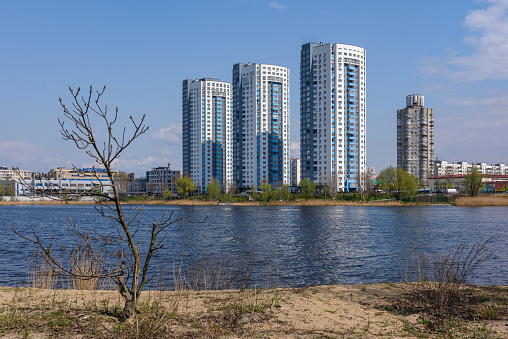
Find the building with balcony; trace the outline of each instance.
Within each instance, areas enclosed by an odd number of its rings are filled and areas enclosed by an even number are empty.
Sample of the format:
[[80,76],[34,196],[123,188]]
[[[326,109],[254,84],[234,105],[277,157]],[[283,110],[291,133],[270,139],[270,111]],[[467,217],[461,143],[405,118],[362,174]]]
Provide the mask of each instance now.
[[352,45],[342,44],[307,43],[302,46],[301,52],[300,75],[300,128],[301,178],[306,177],[319,184],[336,187],[337,191],[356,191],[362,189],[367,160],[366,147],[366,52],[364,48]]
[[233,177],[232,130],[233,119],[232,114],[232,91],[231,84],[212,78],[204,78],[197,80],[184,80],[182,90],[182,151],[183,175],[188,174],[201,192],[205,192],[207,185],[214,180],[223,192],[227,192]]
[[289,69],[281,66],[267,64],[247,63],[249,64],[240,63],[233,65],[233,117],[234,121],[233,128],[234,180],[237,188],[244,189],[253,186],[258,187],[269,182],[273,186],[280,186],[284,184],[289,184],[290,178],[289,153]]
[[9,169],[6,166],[0,165],[0,180],[15,180],[19,181],[20,179],[25,180],[31,180],[32,176],[32,172],[27,170],[19,170],[19,168],[15,168]]
[[297,186],[300,184],[301,178],[301,160],[298,158],[291,158],[290,161],[291,174],[290,179],[290,186]]
[[[31,180],[23,183],[23,195],[57,195],[57,196],[82,194],[89,195],[95,191],[106,194],[111,194],[113,191],[111,180],[108,175],[106,169],[102,168],[78,168],[68,169],[63,167],[52,169],[47,173],[36,173]],[[127,179],[122,177],[120,172],[115,170],[111,170],[116,180],[116,187],[121,194],[128,194],[128,181],[124,186],[123,181]]]
[[465,162],[451,163],[441,160],[436,160],[434,164],[434,176],[466,175],[470,171],[473,166],[477,168],[481,174],[496,175],[508,175],[508,167],[504,164],[487,165],[486,163],[469,163]]
[[421,187],[429,187],[428,178],[433,175],[434,169],[434,110],[430,108],[424,108],[424,95],[415,94],[406,96],[406,108],[397,110],[397,166],[419,178]]
[[173,193],[178,194],[177,189],[176,182],[180,175],[180,171],[175,171],[168,167],[158,167],[146,172],[146,190],[148,194],[154,194],[161,195],[168,189]]

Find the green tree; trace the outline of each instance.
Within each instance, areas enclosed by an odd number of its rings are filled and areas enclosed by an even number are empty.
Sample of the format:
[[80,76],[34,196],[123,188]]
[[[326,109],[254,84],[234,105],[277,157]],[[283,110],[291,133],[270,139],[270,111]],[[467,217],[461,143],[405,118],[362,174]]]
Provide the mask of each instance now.
[[220,190],[216,182],[214,181],[213,181],[209,183],[206,188],[206,191],[210,200],[216,200],[220,193]]
[[306,199],[307,200],[311,197],[312,197],[317,186],[317,183],[311,181],[307,176],[300,181],[300,188]]
[[177,179],[176,182],[177,190],[179,194],[184,195],[184,197],[188,197],[190,193],[196,190],[196,187],[192,180],[188,174],[185,175]]
[[168,200],[171,196],[173,193],[170,188],[168,188],[164,190],[163,195],[164,200]]
[[418,178],[403,170],[403,168],[390,166],[381,171],[378,177],[379,183],[379,188],[380,188],[389,194],[393,195],[396,200],[400,200],[400,198],[404,193],[409,196],[414,195],[419,187],[419,180]]
[[260,190],[262,191],[262,200],[268,202],[270,199],[271,188],[271,184],[269,183],[263,184],[265,185],[260,186]]
[[11,197],[11,198],[15,196],[15,193],[14,184],[10,183],[12,184],[8,184],[6,191],[6,194]]
[[3,196],[5,192],[4,193],[4,188],[3,184],[0,183],[0,197],[1,197]]
[[479,192],[480,192],[481,184],[483,176],[477,167],[473,165],[468,171],[466,175],[464,176],[463,183],[465,187],[468,194],[473,197],[478,196]]

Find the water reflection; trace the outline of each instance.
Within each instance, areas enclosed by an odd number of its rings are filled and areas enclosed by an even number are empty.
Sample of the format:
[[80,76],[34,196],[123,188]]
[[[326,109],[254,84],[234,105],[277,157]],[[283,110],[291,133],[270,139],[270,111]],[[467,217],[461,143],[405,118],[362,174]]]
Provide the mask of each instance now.
[[[255,251],[258,265],[254,273],[253,284],[262,285],[268,280],[276,281],[284,275],[299,285],[342,283],[360,283],[402,280],[415,264],[418,256],[440,253],[449,253],[461,243],[483,242],[494,236],[491,247],[496,256],[482,268],[479,283],[506,284],[508,250],[507,244],[508,208],[464,208],[447,206],[425,207],[357,207],[353,206],[335,207],[326,206],[320,207],[273,207],[199,206],[194,208],[169,207],[168,212],[174,212],[175,216],[193,213],[192,219],[203,223],[174,224],[168,230],[164,248],[158,259],[168,267],[168,273],[180,263],[183,248],[183,261],[209,256],[220,257],[226,255],[235,258],[246,252]],[[109,220],[100,217],[92,206],[0,206],[0,264],[3,269],[0,275],[0,285],[14,284],[25,276],[26,263],[24,257],[30,254],[31,247],[12,233],[11,225],[28,234],[31,225],[47,244],[55,234],[57,244],[64,244],[68,247],[76,244],[76,240],[70,233],[68,215],[85,233],[95,229],[103,233],[115,233],[115,225]],[[140,216],[140,229],[138,233],[142,249],[148,246],[148,232],[151,222],[160,220],[164,212],[164,206],[147,206]]]

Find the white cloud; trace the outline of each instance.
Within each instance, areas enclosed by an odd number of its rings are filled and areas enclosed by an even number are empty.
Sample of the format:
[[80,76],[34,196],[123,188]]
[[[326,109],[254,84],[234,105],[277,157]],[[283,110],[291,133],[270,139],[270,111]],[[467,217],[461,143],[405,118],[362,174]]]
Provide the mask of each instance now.
[[290,151],[291,157],[298,158],[300,157],[300,143],[298,142],[294,142],[294,141],[290,143]]
[[174,144],[180,143],[181,131],[176,123],[172,123],[169,127],[161,128],[152,133],[151,136],[153,139],[171,143]]
[[286,9],[286,6],[279,3],[275,1],[273,1],[268,4],[268,5],[270,8],[278,10],[282,10]]
[[119,159],[115,160],[113,163],[114,168],[123,171],[128,171],[139,170],[144,171],[149,167],[153,165],[156,160],[154,156],[149,156],[141,160]]
[[176,149],[173,147],[171,148],[167,146],[164,146],[158,149],[158,153],[163,156],[174,156],[180,153],[181,151],[181,149]]
[[463,39],[474,48],[476,51],[469,55],[449,55],[448,65],[453,69],[447,74],[451,80],[457,82],[476,81],[488,79],[508,79],[508,0],[488,0],[489,5],[484,9],[471,11],[466,17],[464,23],[465,27],[469,29],[470,33]]
[[[1,164],[8,167],[26,166],[29,164],[38,160],[46,158],[50,156],[43,147],[39,146],[39,145],[26,142],[14,141],[9,141],[5,142],[0,142],[0,159],[8,162]],[[29,170],[29,168],[23,168]]]
[[39,146],[25,142],[13,141],[9,141],[5,142],[0,142],[0,157],[14,157],[20,153],[28,151],[39,151]]

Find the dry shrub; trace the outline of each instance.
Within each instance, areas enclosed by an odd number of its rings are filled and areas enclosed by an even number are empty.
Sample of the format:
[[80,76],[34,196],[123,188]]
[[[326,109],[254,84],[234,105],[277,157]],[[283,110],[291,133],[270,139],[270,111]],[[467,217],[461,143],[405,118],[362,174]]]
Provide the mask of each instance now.
[[418,258],[419,275],[420,285],[423,293],[427,299],[431,308],[435,311],[443,313],[459,299],[462,287],[473,279],[475,272],[479,266],[492,257],[493,253],[488,251],[488,244],[492,241],[492,237],[482,244],[476,242],[467,252],[465,243],[460,244],[456,250],[447,255],[437,255],[432,258],[424,256]]
[[489,305],[482,305],[477,311],[475,318],[481,320],[488,320],[497,319],[497,313],[495,308]]

